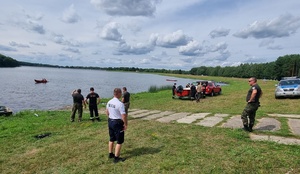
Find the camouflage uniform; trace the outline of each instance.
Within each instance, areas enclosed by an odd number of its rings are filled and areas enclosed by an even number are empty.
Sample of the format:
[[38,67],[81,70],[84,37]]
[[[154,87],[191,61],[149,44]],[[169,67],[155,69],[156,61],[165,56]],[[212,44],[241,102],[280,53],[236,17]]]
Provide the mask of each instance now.
[[[247,104],[244,109],[242,113],[241,117],[244,127],[245,128],[250,130],[251,132],[255,121],[256,112],[258,108],[260,105],[259,98],[262,92],[260,87],[258,87],[260,86],[256,84],[252,86],[251,87],[248,92],[246,99]],[[255,90],[256,88],[257,92],[254,101],[250,102],[247,101],[249,101],[253,90]],[[249,117],[249,122],[248,120]]]

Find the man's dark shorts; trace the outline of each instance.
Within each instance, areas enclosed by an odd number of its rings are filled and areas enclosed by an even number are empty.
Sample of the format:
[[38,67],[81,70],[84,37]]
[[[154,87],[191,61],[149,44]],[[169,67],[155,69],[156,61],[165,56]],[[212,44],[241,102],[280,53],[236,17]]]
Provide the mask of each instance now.
[[112,142],[117,141],[117,144],[122,144],[124,141],[124,124],[123,120],[119,119],[108,119],[108,123],[109,131],[110,141]]

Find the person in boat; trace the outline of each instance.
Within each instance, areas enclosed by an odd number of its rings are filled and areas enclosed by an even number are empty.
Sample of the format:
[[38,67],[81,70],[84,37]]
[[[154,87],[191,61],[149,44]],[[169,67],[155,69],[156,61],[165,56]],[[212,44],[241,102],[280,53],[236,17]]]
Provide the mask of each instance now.
[[191,88],[189,87],[191,86],[189,82],[186,86],[186,88]]
[[[100,102],[100,97],[96,92],[95,94],[94,89],[92,86],[90,89],[90,93],[86,96],[85,103],[89,105],[90,117],[90,119],[93,123],[95,119],[98,121],[100,121],[100,119],[98,111],[98,105]],[[94,116],[95,114],[95,118]]]
[[176,84],[177,83],[174,83],[172,89],[172,98],[175,98]]
[[75,118],[75,115],[78,109],[78,122],[81,122],[82,120],[83,106],[83,104],[85,108],[86,107],[83,95],[81,93],[81,89],[76,89],[78,90],[74,90],[71,94],[73,98],[73,104],[71,116],[71,122],[74,122]]

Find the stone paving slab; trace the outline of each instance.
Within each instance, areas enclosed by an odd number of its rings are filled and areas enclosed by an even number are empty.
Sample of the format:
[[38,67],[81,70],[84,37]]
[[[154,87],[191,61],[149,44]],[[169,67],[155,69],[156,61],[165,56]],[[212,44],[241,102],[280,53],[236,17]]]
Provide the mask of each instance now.
[[[151,120],[158,119],[155,120],[164,123],[168,123],[172,121],[176,121],[179,123],[184,123],[191,124],[199,119],[203,119],[199,122],[195,123],[196,125],[200,125],[208,127],[212,127],[224,120],[224,116],[225,117],[229,116],[229,114],[216,114],[213,116],[206,116],[211,113],[198,113],[194,114],[190,113],[175,113],[171,111],[163,111],[163,112],[155,110],[154,111],[146,110],[133,109],[129,111],[129,116],[136,118],[139,118],[147,120]],[[290,138],[268,135],[257,135],[250,132],[250,139],[257,141],[272,141],[277,143],[291,145],[289,144],[296,145],[300,145],[300,139],[294,138]],[[276,118],[264,117],[256,120],[256,125],[253,130],[271,131],[275,131],[280,130],[281,124]],[[288,124],[293,134],[300,135],[300,115],[278,114],[268,114],[269,116],[274,117],[284,117],[288,118]],[[226,122],[221,125],[221,127],[228,128],[242,128],[242,122],[239,114],[235,116],[231,116]]]
[[175,113],[168,116],[163,117],[156,120],[157,121],[164,123],[168,123],[172,121],[177,120],[181,118],[185,117],[191,113],[181,112],[183,113]]
[[292,133],[296,135],[300,135],[300,119],[288,119],[288,124],[291,129]]
[[135,110],[137,111],[130,112],[127,114],[131,116],[135,115],[146,112],[149,112],[149,110]]
[[260,141],[272,141],[280,144],[293,145],[300,145],[300,139],[290,138],[268,135],[262,135],[250,134],[250,138],[251,140]]
[[229,119],[224,123],[220,126],[222,127],[229,128],[243,128],[243,126],[242,122],[241,117],[240,115],[235,115],[237,116],[234,116]]
[[142,118],[142,119],[147,120],[151,120],[163,117],[164,116],[174,114],[174,112],[169,111],[165,111],[163,112],[162,112],[155,114],[150,115]]
[[292,114],[267,114],[270,116],[277,117],[281,117],[294,118],[300,118],[300,115]]
[[201,122],[196,123],[196,125],[199,125],[208,127],[212,127],[221,122],[222,120],[223,122],[223,118],[222,117],[210,116],[212,117],[207,117],[200,121]]
[[273,118],[262,118],[257,120],[258,122],[258,123],[254,128],[253,130],[260,130],[275,131],[280,130],[281,124],[279,121]]
[[213,115],[217,117],[223,117],[221,118],[229,116],[229,114],[224,114],[216,113],[218,114]]
[[161,112],[157,110],[153,110],[151,111],[147,111],[139,114],[133,115],[130,117],[137,118],[145,117],[145,116],[157,113]]
[[197,120],[197,119],[201,119],[210,114],[211,113],[196,113],[198,114],[193,114],[189,116],[185,117],[182,118],[177,120],[178,123],[187,123],[189,124]]

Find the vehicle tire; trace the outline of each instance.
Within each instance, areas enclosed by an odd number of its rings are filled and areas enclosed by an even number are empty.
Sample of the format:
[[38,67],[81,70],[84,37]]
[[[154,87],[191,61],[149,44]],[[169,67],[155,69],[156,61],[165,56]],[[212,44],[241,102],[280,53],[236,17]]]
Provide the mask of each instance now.
[[210,95],[210,96],[214,97],[212,96],[215,96],[215,94],[213,90]]
[[222,90],[220,90],[218,94],[219,95],[223,94],[222,93]]

